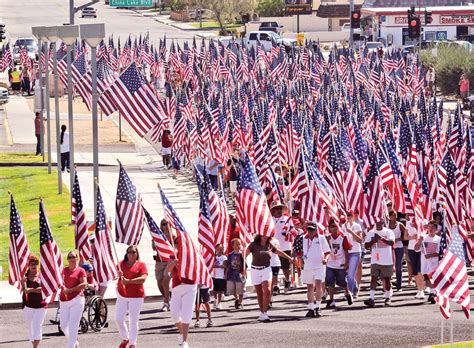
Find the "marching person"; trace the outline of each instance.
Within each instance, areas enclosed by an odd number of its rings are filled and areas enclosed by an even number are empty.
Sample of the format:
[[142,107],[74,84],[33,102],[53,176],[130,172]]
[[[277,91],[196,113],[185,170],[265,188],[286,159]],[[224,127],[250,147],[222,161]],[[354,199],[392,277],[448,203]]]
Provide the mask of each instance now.
[[85,302],[83,292],[87,285],[87,278],[86,271],[78,265],[79,255],[74,251],[70,251],[67,256],[68,266],[63,271],[63,276],[64,286],[60,293],[60,328],[68,338],[67,348],[73,348],[78,347],[77,339],[79,326]]
[[396,283],[396,291],[402,291],[402,263],[404,255],[403,237],[405,233],[405,227],[402,223],[397,221],[397,215],[395,211],[391,210],[389,213],[389,217],[388,228],[393,231],[395,239],[394,247],[395,261]]
[[[132,245],[127,248],[125,256],[119,267],[119,277],[117,285],[117,290],[116,313],[115,317],[119,333],[122,339],[122,342],[119,347],[123,348],[127,347],[136,348],[139,325],[139,314],[144,301],[145,293],[143,285],[148,275],[146,264],[140,261],[139,251],[136,246]],[[127,312],[129,315],[129,329],[125,323],[125,319]]]
[[336,309],[336,303],[334,299],[335,287],[336,284],[343,288],[346,299],[350,306],[353,302],[352,295],[348,288],[346,280],[346,274],[348,256],[348,252],[352,247],[345,235],[338,230],[338,226],[334,220],[330,220],[328,227],[329,231],[328,242],[330,248],[331,254],[327,262],[325,282],[328,290],[329,298],[327,302],[326,308],[331,309]]
[[188,348],[189,346],[187,342],[188,338],[189,326],[192,319],[193,309],[197,291],[197,286],[196,282],[186,278],[180,277],[178,270],[178,260],[176,259],[170,261],[167,268],[168,274],[172,280],[172,295],[170,303],[170,310],[172,318],[176,326],[179,331],[178,342],[182,348]]
[[330,253],[330,248],[326,238],[322,235],[318,235],[316,223],[310,222],[307,225],[307,236],[303,238],[302,245],[302,259],[303,267],[301,274],[302,282],[307,285],[307,290],[308,310],[306,317],[312,318],[315,317],[321,317],[321,312],[320,308],[323,292],[322,282],[324,281],[326,273],[326,266]]
[[28,328],[29,338],[34,348],[39,347],[42,337],[42,328],[48,305],[47,304],[42,297],[42,291],[40,281],[39,262],[39,258],[33,255],[31,255],[28,262],[28,268],[25,277],[22,281],[23,295],[23,310]]
[[265,322],[269,322],[270,320],[267,313],[269,306],[271,291],[272,272],[270,267],[271,253],[274,252],[290,263],[294,262],[291,257],[281,250],[275,247],[271,242],[272,238],[266,236],[256,235],[254,241],[249,244],[246,253],[246,257],[252,253],[251,276],[252,284],[255,286],[259,308],[261,313],[257,321]]
[[242,300],[243,302],[244,287],[246,279],[244,258],[241,250],[242,246],[242,242],[239,238],[235,238],[231,240],[231,244],[233,249],[228,255],[225,271],[226,271],[226,286],[227,294],[232,296],[233,294],[235,300],[234,305],[235,309],[243,309]]
[[391,279],[393,272],[393,261],[392,248],[395,242],[395,238],[393,231],[384,227],[384,218],[378,218],[374,228],[367,235],[365,241],[365,248],[371,251],[371,269],[370,273],[371,277],[370,290],[370,298],[363,303],[369,307],[375,307],[375,294],[378,278],[381,278],[383,282],[385,291],[384,295],[385,299],[384,302],[386,306],[391,305]]
[[346,221],[342,228],[345,235],[351,247],[348,251],[348,259],[346,260],[347,266],[347,281],[349,292],[353,295],[359,285],[356,282],[356,274],[360,263],[361,257],[363,237],[362,232],[362,228],[359,224],[354,221],[354,212],[349,211],[346,216]]
[[216,252],[214,268],[213,273],[213,282],[214,286],[213,290],[214,302],[214,310],[221,310],[221,304],[222,298],[226,290],[225,268],[227,257],[223,253],[223,246],[219,243],[215,248],[215,252]]
[[[279,247],[287,256],[291,256],[292,252],[292,241],[293,237],[292,234],[293,224],[290,216],[282,214],[287,211],[287,207],[282,203],[278,201],[274,201],[271,205],[270,210],[274,220],[275,224],[275,239],[278,240]],[[284,292],[287,293],[289,289],[291,284],[290,279],[290,263],[288,260],[292,258],[289,258],[280,256],[281,269],[283,272],[285,278],[284,283]]]
[[[35,117],[34,121],[35,129],[35,136],[37,141],[36,148],[36,156],[41,155],[42,150],[41,147],[41,121],[42,123],[41,117],[41,113],[37,111],[36,113],[35,111]],[[44,127],[43,129],[43,135],[44,133]],[[46,118],[43,119],[46,120]]]
[[[160,256],[158,252],[154,257],[155,261],[155,276],[159,290],[163,297],[163,304],[160,311],[166,312],[170,310],[170,283],[171,279],[169,275],[167,270],[168,262],[162,262]],[[162,219],[160,223],[160,228],[166,236],[167,240],[171,240],[171,234],[168,223],[166,219]],[[155,247],[153,244],[153,248],[155,251]]]
[[421,235],[419,240],[417,243],[416,248],[421,250],[421,273],[423,276],[427,286],[429,289],[429,294],[428,301],[432,304],[436,304],[435,297],[436,293],[435,292],[434,286],[431,282],[428,275],[435,269],[439,262],[439,253],[440,247],[441,237],[437,235],[438,226],[435,220],[429,222],[427,229],[427,235]]
[[408,241],[408,255],[412,270],[412,274],[415,279],[415,283],[417,290],[415,297],[417,299],[425,299],[423,288],[423,278],[421,274],[421,252],[416,246],[419,236],[417,223],[414,217],[411,220],[407,221],[404,239]]
[[172,145],[173,140],[171,132],[169,129],[167,129],[163,131],[161,142],[162,148],[161,150],[162,154],[163,166],[164,164],[165,169],[169,169],[171,167]]

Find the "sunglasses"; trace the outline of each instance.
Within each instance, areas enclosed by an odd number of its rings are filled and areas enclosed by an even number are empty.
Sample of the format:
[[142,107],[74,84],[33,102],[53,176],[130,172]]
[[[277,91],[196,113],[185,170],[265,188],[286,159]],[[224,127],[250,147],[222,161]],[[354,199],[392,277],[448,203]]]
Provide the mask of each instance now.
[[76,259],[76,256],[72,255],[70,256],[68,256],[67,259]]
[[162,227],[168,226],[168,223],[165,223],[161,224],[161,228]]
[[127,254],[135,254],[138,252],[134,251],[128,251]]

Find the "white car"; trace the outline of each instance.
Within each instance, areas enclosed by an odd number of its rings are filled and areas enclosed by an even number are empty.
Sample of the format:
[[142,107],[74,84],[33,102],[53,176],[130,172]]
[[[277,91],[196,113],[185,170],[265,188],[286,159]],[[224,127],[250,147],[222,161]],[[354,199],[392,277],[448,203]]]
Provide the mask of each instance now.
[[91,7],[85,7],[84,9],[83,7],[81,14],[81,18],[90,17],[97,18],[97,10],[95,8]]
[[385,48],[383,44],[384,43],[378,42],[367,42],[366,45],[369,52],[377,52],[380,48],[383,49]]
[[3,87],[0,87],[0,105],[8,103],[9,100],[9,96],[8,89]]
[[[351,26],[350,22],[346,23],[345,22],[341,28],[341,31],[346,32],[350,32]],[[362,34],[362,32],[360,28],[355,28],[354,30],[353,28],[353,33],[358,34]]]
[[266,51],[271,50],[272,46],[272,39],[279,45],[283,45],[288,47],[296,44],[297,40],[295,39],[283,38],[275,32],[265,31],[252,31],[247,33],[243,39],[243,43],[248,47],[257,45],[258,40]]

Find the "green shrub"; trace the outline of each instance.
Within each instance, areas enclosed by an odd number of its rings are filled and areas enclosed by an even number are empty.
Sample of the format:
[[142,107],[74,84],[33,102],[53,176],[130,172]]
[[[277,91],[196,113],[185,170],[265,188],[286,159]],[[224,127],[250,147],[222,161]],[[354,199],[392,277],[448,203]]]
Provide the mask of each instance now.
[[443,94],[459,94],[458,82],[462,73],[466,74],[471,83],[474,83],[474,55],[464,48],[452,45],[442,45],[437,48],[437,56],[434,57],[431,50],[424,50],[420,52],[420,57],[424,65],[434,64],[436,75],[436,82],[437,86]]

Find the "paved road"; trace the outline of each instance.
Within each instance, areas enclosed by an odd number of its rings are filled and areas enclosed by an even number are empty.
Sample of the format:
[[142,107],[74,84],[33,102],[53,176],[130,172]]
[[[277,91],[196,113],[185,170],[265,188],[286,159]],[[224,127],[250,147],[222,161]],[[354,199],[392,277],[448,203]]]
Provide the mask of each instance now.
[[[414,299],[415,289],[412,287],[394,295],[391,307],[385,307],[380,300],[375,308],[368,310],[362,303],[367,297],[368,278],[366,269],[361,295],[350,308],[342,299],[342,294],[337,295],[338,310],[323,310],[324,317],[317,319],[307,319],[303,317],[306,312],[305,292],[303,288],[292,290],[289,294],[276,296],[274,300],[274,305],[269,314],[273,321],[265,324],[256,322],[258,312],[254,294],[250,294],[244,302],[245,308],[241,312],[229,308],[233,303],[228,297],[222,311],[213,313],[214,328],[191,329],[190,344],[195,347],[229,347],[257,347],[261,346],[284,347],[330,347],[352,346],[357,347],[409,347],[440,343],[441,316],[437,307]],[[177,336],[168,313],[158,313],[159,303],[145,303],[140,319],[139,347],[170,347],[177,346]],[[0,310],[0,347],[29,347],[24,330],[24,320],[20,310]],[[79,336],[80,347],[117,347],[120,340],[113,318],[115,308],[111,304],[109,317],[110,325],[100,333],[89,333]],[[474,340],[474,327],[471,320],[466,320],[461,312],[457,310],[454,314],[454,341]],[[44,330],[46,347],[64,347],[65,338],[56,336],[56,327],[48,322],[54,317],[55,309],[49,309]],[[449,323],[445,322],[445,339],[449,339]],[[474,276],[471,268],[471,285]],[[376,295],[381,298],[380,292]]]
[[[31,36],[31,26],[56,25],[61,25],[69,22],[69,1],[59,0],[44,0],[40,1],[22,0],[2,0],[0,3],[0,16],[6,22],[7,36],[12,40],[22,36]],[[150,18],[145,18],[138,14],[128,10],[111,8],[102,1],[93,6],[98,10],[98,18],[94,19],[90,18],[80,19],[80,12],[76,14],[75,20],[75,24],[92,23],[105,23],[107,36],[113,34],[114,38],[122,37],[122,39],[127,38],[129,34],[136,35],[148,32],[153,43],[158,44],[160,39],[166,34],[167,38],[172,39],[192,39],[193,33],[182,31],[157,22]],[[79,6],[87,2],[87,0],[80,1],[76,0],[76,6]]]

